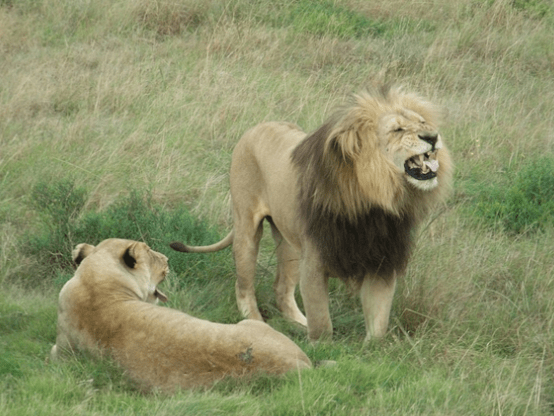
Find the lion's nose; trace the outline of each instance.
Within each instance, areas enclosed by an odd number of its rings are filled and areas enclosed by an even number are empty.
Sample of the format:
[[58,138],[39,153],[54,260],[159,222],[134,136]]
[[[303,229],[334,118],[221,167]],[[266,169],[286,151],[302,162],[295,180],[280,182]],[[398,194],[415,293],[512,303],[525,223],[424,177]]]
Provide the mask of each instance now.
[[435,150],[435,146],[438,140],[438,134],[437,132],[433,132],[425,131],[427,132],[422,132],[418,134],[418,137],[422,140],[432,145],[432,150]]

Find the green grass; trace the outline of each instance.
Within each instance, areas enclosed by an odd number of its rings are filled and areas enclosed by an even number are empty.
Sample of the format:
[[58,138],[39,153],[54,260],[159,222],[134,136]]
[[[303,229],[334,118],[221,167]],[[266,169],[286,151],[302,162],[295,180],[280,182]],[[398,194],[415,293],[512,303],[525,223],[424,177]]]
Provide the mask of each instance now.
[[528,160],[515,175],[509,175],[508,180],[500,184],[483,183],[476,179],[474,186],[477,190],[472,190],[476,195],[476,201],[472,206],[472,215],[479,217],[492,226],[498,226],[509,232],[520,233],[543,230],[552,226],[554,219],[554,158],[542,157],[538,159]]
[[[547,415],[554,409],[554,300],[552,177],[554,85],[554,11],[550,1],[471,0],[430,2],[339,0],[312,1],[88,0],[0,1],[0,270],[0,413],[13,415],[218,414]],[[162,290],[170,296],[169,306],[218,322],[237,322],[240,318],[234,299],[234,269],[230,250],[208,255],[187,255],[171,251],[167,244],[174,240],[210,244],[231,228],[228,177],[231,152],[240,136],[257,122],[286,119],[312,131],[349,95],[376,80],[393,82],[420,93],[445,109],[442,133],[457,165],[453,197],[418,231],[416,251],[395,296],[389,333],[384,339],[363,345],[364,324],[358,299],[338,280],[330,283],[333,343],[310,345],[303,330],[281,318],[271,291],[276,262],[269,232],[264,238],[258,267],[257,290],[259,304],[269,323],[295,340],[314,361],[335,360],[337,365],[280,378],[260,377],[248,382],[224,381],[209,389],[167,396],[141,395],[114,364],[79,355],[59,364],[49,363],[47,357],[56,335],[56,299],[62,284],[73,275],[69,260],[71,247],[80,242],[95,244],[107,237],[138,238],[169,257],[171,273]]]
[[382,35],[385,31],[385,25],[379,22],[372,20],[365,15],[335,2],[322,0],[318,1],[313,1],[301,0],[303,1],[290,2],[283,12],[272,13],[264,18],[278,27],[288,27],[300,33],[307,33],[319,36],[328,36],[346,39],[351,38],[357,38]]

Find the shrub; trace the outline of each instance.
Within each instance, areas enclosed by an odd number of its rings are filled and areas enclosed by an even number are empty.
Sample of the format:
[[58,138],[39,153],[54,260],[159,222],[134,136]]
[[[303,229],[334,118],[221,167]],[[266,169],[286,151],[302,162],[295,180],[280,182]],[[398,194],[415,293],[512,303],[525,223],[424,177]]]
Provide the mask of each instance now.
[[60,279],[59,271],[73,268],[71,252],[75,245],[85,242],[94,245],[108,238],[122,238],[143,241],[153,249],[168,256],[172,270],[179,273],[193,269],[199,271],[215,267],[222,262],[214,262],[214,257],[194,254],[183,255],[170,249],[168,245],[171,241],[181,240],[191,244],[206,244],[216,242],[219,238],[216,232],[192,217],[186,207],[182,206],[170,211],[155,204],[149,194],[143,195],[134,191],[101,212],[82,212],[87,192],[82,188],[75,187],[69,180],[47,185],[43,183],[36,186],[31,195],[32,205],[40,214],[44,226],[39,234],[27,236],[25,246],[29,254],[36,257],[42,266],[42,278],[48,277]]
[[40,255],[41,259],[45,261],[45,266],[54,266],[52,270],[62,267],[68,267],[71,263],[71,237],[78,217],[86,201],[86,191],[82,188],[75,187],[74,183],[68,180],[62,180],[54,183],[40,182],[32,189],[30,201],[31,205],[39,214],[41,220],[42,228],[37,234],[29,235],[25,244],[30,254],[35,255]]
[[54,183],[40,182],[33,188],[31,195],[31,205],[38,211],[48,216],[53,221],[49,224],[54,227],[62,227],[75,220],[86,202],[86,191],[82,188],[75,187],[74,183],[68,180],[63,180]]

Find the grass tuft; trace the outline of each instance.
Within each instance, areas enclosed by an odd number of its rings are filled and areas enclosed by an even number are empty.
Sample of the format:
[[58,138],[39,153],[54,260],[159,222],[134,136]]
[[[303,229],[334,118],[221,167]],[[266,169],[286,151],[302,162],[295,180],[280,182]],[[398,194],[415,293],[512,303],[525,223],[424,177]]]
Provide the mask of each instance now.
[[319,36],[327,35],[345,39],[350,38],[359,38],[367,36],[377,36],[382,35],[385,31],[386,26],[380,22],[372,20],[362,14],[334,2],[325,0],[312,1],[308,0],[302,0],[293,3],[284,19],[280,22],[282,26],[290,26],[301,32]]
[[548,0],[512,0],[512,4],[515,9],[521,10],[529,14],[531,17],[540,19],[545,17],[554,11],[553,3]]
[[208,13],[211,1],[201,1],[197,0],[193,1],[158,0],[154,2],[150,1],[139,1],[135,6],[134,14],[139,23],[146,29],[152,31],[161,36],[173,36],[181,34],[184,31],[190,31],[199,27],[208,17]]

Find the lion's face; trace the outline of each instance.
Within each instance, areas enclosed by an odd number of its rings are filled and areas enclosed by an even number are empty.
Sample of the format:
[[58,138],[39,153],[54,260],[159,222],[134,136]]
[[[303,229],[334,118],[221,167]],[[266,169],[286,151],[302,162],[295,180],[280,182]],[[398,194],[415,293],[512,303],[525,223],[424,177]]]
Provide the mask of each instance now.
[[441,137],[436,126],[422,116],[411,110],[403,109],[397,113],[385,115],[381,120],[379,131],[385,154],[389,157],[397,168],[403,171],[408,182],[418,189],[425,190],[432,190],[438,186],[437,173],[439,169],[438,155],[443,145]]

